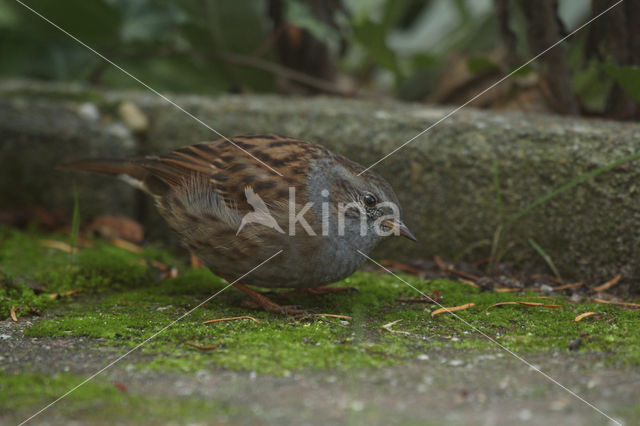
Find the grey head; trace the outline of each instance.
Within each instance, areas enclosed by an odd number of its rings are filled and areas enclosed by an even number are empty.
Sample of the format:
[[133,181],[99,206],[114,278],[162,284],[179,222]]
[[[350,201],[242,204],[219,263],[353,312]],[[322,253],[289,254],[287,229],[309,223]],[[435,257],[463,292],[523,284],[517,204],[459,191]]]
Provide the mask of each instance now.
[[[415,241],[415,237],[403,223],[401,217],[402,210],[395,192],[386,180],[370,170],[360,174],[364,170],[363,166],[334,153],[330,158],[318,160],[313,164],[312,170],[307,181],[310,201],[314,201],[314,210],[319,217],[329,214],[329,235],[339,240],[343,245],[368,253],[384,238],[394,235],[400,235]],[[317,207],[324,201],[329,203],[329,208],[324,211]]]

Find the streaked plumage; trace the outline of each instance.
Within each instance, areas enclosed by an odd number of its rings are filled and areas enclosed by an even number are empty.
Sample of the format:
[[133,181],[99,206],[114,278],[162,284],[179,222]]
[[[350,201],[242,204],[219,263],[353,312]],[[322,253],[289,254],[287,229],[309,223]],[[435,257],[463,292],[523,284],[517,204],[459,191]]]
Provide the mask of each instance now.
[[[387,182],[370,170],[358,176],[363,167],[321,146],[300,140],[274,135],[250,135],[231,138],[238,148],[224,139],[183,147],[165,155],[119,160],[91,160],[72,163],[63,167],[117,176],[152,195],[161,213],[187,246],[215,273],[232,280],[240,276],[282,248],[283,253],[243,279],[244,284],[268,287],[303,288],[315,287],[335,282],[353,273],[366,259],[356,249],[369,253],[382,238],[376,235],[360,236],[353,218],[347,218],[346,235],[338,236],[336,224],[330,225],[327,235],[322,235],[322,202],[328,202],[329,214],[337,214],[338,203],[362,203],[363,193],[374,194],[377,200],[398,204],[397,197]],[[243,217],[259,210],[247,202],[246,188],[260,197],[284,234],[276,228],[247,222],[239,233]],[[308,235],[300,224],[289,230],[289,192],[294,190],[297,213],[308,202],[315,203],[304,216],[316,235]],[[254,158],[268,164],[283,175],[275,174]],[[293,229],[296,235],[289,235]]]

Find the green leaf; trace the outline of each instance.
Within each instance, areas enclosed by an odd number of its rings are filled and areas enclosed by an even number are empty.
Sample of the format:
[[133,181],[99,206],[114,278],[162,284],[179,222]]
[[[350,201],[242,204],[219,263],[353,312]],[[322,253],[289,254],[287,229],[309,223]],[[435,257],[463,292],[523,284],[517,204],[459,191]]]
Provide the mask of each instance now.
[[[117,43],[122,18],[118,9],[109,4],[104,0],[69,0],[61,1],[39,0],[28,1],[28,6],[74,36],[93,47],[99,49],[105,46],[111,46]],[[42,42],[48,42],[53,39],[64,40],[70,44],[76,43],[58,29],[27,8],[17,4],[16,9],[20,15],[23,34],[27,37],[40,40]]]
[[324,43],[334,52],[338,51],[340,43],[340,37],[336,30],[317,18],[313,13],[307,4],[296,1],[288,0],[286,10],[286,19],[289,23],[306,30],[316,39]]
[[611,79],[603,74],[603,70],[600,63],[595,60],[591,60],[586,67],[576,70],[572,76],[572,83],[573,89],[578,96],[580,100],[589,110],[596,111],[604,111],[609,91],[612,83]]
[[485,56],[473,56],[468,59],[466,64],[469,71],[474,74],[477,74],[492,70],[499,70],[501,69],[500,65],[493,61],[489,58]]
[[[154,57],[139,61],[134,59],[121,62],[123,67],[141,80],[160,91],[179,92],[216,93],[230,89],[230,83],[223,74],[220,64],[211,62],[201,63],[193,60],[189,55],[176,55],[169,57]],[[103,79],[106,84],[115,87],[135,88],[140,87],[138,83],[117,69],[109,66],[104,72]]]
[[354,22],[352,27],[355,38],[365,49],[370,56],[377,61],[379,65],[391,71],[395,76],[397,81],[402,78],[402,74],[398,64],[396,54],[390,49],[386,43],[386,30],[385,26],[367,19],[358,22]]
[[617,66],[611,63],[607,63],[602,66],[606,73],[618,83],[628,95],[632,97],[636,102],[640,103],[640,66]]

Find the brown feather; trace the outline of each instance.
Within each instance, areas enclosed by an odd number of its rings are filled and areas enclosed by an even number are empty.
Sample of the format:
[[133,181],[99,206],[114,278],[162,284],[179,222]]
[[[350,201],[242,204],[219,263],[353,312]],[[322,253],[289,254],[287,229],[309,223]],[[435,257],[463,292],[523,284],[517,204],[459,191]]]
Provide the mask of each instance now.
[[58,166],[59,169],[85,171],[112,176],[126,175],[138,180],[143,180],[146,173],[138,165],[127,159],[90,159],[66,163]]

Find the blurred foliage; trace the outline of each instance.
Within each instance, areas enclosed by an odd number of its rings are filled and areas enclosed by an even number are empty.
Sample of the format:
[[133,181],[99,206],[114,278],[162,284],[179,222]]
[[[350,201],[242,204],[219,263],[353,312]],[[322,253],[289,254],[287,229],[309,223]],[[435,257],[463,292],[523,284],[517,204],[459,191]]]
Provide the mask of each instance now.
[[[374,93],[394,96],[407,100],[460,103],[517,67],[506,58],[497,7],[500,1],[482,0],[165,0],[64,0],[23,0],[31,7],[154,88],[165,91],[213,94],[223,92]],[[14,0],[0,0],[0,76],[83,82],[93,85],[116,88],[138,87],[136,82]],[[616,84],[636,102],[640,101],[640,67],[615,61],[602,45],[594,56],[587,41],[588,28],[564,43],[572,88],[583,112],[605,114],[612,86]],[[516,41],[511,55],[523,63],[538,52],[531,52],[527,40],[527,23],[517,0],[505,0],[509,10],[507,25]],[[592,16],[591,1],[559,0],[557,14],[564,31],[575,29]],[[542,65],[537,61],[515,75],[512,80],[526,79]],[[335,85],[336,90],[327,91],[325,85],[297,77],[292,70]],[[326,47],[325,51],[310,48],[309,38]],[[479,106],[510,105],[503,98]],[[297,86],[283,85],[286,80],[299,80]],[[301,58],[295,63],[284,59],[287,55]],[[328,63],[326,70],[319,66],[320,61]],[[500,96],[515,96],[513,90]]]

